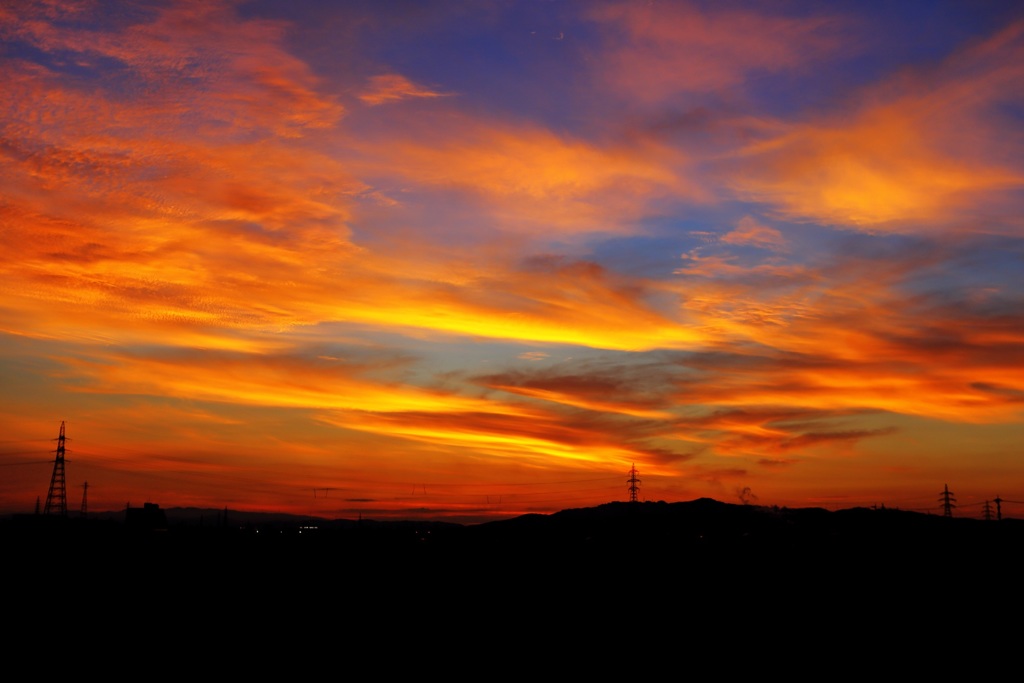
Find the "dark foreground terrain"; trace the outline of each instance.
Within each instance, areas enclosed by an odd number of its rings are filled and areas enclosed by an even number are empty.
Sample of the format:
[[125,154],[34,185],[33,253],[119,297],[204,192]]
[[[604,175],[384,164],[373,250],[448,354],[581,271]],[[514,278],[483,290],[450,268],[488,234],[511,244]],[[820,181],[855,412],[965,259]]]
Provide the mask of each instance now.
[[792,509],[739,505],[701,499],[682,503],[619,503],[472,525],[422,522],[322,521],[312,530],[306,521],[278,519],[229,525],[177,521],[171,509],[164,524],[127,524],[123,521],[24,517],[0,522],[6,585],[33,604],[33,615],[54,618],[48,611],[58,604],[62,619],[101,617],[135,623],[199,620],[207,628],[254,629],[270,640],[279,629],[311,628],[320,636],[332,623],[371,634],[437,637],[442,627],[476,638],[494,628],[507,632],[524,619],[535,629],[609,629],[622,636],[623,623],[650,626],[667,620],[701,638],[736,637],[735,629],[772,629],[777,620],[812,631],[870,623],[935,628],[989,628],[989,620],[1019,619],[1022,608],[1024,520],[983,521],[887,509]]
[[837,571],[928,568],[936,576],[985,566],[994,576],[1018,566],[1024,545],[1024,520],[1008,519],[985,521],[887,509],[857,508],[835,511],[818,508],[784,508],[729,504],[707,499],[676,503],[611,503],[592,508],[570,509],[548,515],[530,515],[473,525],[415,521],[329,520],[233,514],[232,524],[221,522],[215,512],[198,518],[195,511],[152,509],[131,518],[86,519],[22,516],[0,521],[0,540],[12,553],[48,567],[56,563],[79,570],[104,569],[127,575],[162,572],[165,567],[216,562],[221,568],[256,569],[270,564],[283,574],[302,573],[329,566],[337,573],[372,579],[379,577],[378,569],[483,566],[494,572],[516,566],[584,566],[594,571],[644,568],[644,572],[699,575],[704,570],[717,572],[737,564],[810,570],[819,563],[832,563]]

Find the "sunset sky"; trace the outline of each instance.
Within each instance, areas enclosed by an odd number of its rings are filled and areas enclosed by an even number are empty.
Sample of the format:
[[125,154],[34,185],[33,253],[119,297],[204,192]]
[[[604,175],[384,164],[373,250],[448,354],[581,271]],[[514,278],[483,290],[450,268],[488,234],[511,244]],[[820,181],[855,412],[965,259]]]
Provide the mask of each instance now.
[[694,500],[832,509],[874,505],[940,513],[944,486],[956,497],[954,515],[981,518],[1000,498],[1003,516],[1024,517],[1024,3],[994,0],[907,2],[423,1],[22,1],[0,5],[0,513],[30,513],[47,498],[61,422],[65,422],[68,513],[155,504],[352,518],[428,518],[470,522],[627,500],[630,467],[639,472],[639,500]]

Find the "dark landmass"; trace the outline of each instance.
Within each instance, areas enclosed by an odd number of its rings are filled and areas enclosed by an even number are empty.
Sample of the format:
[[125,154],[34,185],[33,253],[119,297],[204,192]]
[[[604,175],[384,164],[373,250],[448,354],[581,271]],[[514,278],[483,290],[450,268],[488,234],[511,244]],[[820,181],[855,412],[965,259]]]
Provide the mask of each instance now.
[[569,509],[548,515],[534,514],[471,525],[436,521],[385,521],[336,519],[191,508],[162,509],[155,505],[85,518],[22,515],[0,520],[0,537],[10,544],[51,546],[88,542],[111,551],[167,547],[186,555],[194,547],[198,551],[308,552],[367,555],[371,551],[385,555],[428,556],[437,559],[483,554],[526,558],[534,555],[567,560],[580,557],[627,558],[640,564],[677,557],[698,560],[734,559],[751,555],[783,561],[821,556],[846,556],[880,560],[913,559],[924,553],[943,553],[949,558],[976,552],[1024,551],[1024,519],[987,520],[950,517],[894,509],[859,508],[831,511],[821,508],[785,508],[732,504],[705,498],[687,502],[614,502],[590,508]]
[[806,635],[819,636],[817,628],[903,621],[929,628],[954,619],[968,624],[1003,618],[1024,608],[1020,559],[1024,552],[1024,519],[979,520],[888,509],[794,509],[732,504],[700,499],[687,502],[616,503],[470,525],[413,521],[329,520],[208,510],[141,509],[134,516],[80,519],[29,515],[0,520],[5,580],[22,600],[28,596],[136,622],[182,619],[243,632],[264,628],[266,638],[278,638],[277,630],[342,620],[349,636],[415,639],[454,632],[479,640],[488,629],[499,628],[510,638],[520,621],[547,633],[572,628],[598,635],[613,630],[621,637],[624,624],[684,622],[690,638],[756,638],[749,621],[760,619],[758,629],[770,629],[774,619],[798,620]]

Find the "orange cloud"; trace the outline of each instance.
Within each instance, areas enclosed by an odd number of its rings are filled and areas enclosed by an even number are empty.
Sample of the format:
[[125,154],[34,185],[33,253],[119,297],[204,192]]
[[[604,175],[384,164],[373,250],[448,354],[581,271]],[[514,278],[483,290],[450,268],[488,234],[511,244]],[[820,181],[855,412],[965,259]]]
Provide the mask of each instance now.
[[324,417],[330,422],[348,428],[425,444],[450,455],[455,452],[465,453],[472,461],[512,462],[542,470],[565,467],[573,468],[620,469],[628,462],[645,462],[650,473],[671,474],[685,457],[678,454],[666,457],[642,439],[645,427],[629,421],[618,421],[619,430],[609,430],[610,418],[606,416],[591,420],[574,418],[558,413],[536,409],[530,412],[503,412],[492,409],[485,412],[389,413],[380,412],[359,414],[335,413]]
[[[176,125],[174,138],[146,126],[151,109],[163,107],[161,102],[119,103],[98,95],[86,97],[47,72],[17,71],[18,120],[49,117],[62,125],[38,128],[5,128],[2,172],[11,183],[3,211],[13,249],[0,256],[0,267],[15,293],[4,306],[20,319],[17,331],[41,338],[69,335],[98,342],[118,337],[126,343],[174,330],[174,344],[245,350],[276,345],[265,333],[335,320],[499,339],[633,348],[700,343],[704,337],[652,304],[661,294],[656,286],[585,264],[519,269],[497,236],[488,259],[441,245],[423,245],[420,235],[394,232],[391,252],[371,251],[352,242],[354,207],[371,188],[352,178],[365,162],[345,163],[294,137],[212,140]],[[572,230],[620,229],[608,223],[608,212],[636,210],[647,191],[661,193],[677,181],[673,173],[633,150],[606,150],[580,142],[567,142],[539,129],[523,132],[468,125],[468,138],[456,135],[440,146],[386,145],[379,158],[392,157],[385,169],[427,185],[464,188],[489,203],[497,222],[549,232],[562,215]],[[441,260],[424,261],[426,249]]]
[[384,136],[362,144],[363,160],[357,166],[365,177],[392,176],[383,182],[414,183],[432,192],[459,192],[460,199],[488,217],[488,229],[535,235],[624,232],[633,230],[631,223],[654,201],[671,197],[707,202],[709,195],[687,177],[685,156],[664,147],[632,140],[627,144],[598,144],[553,133],[547,129],[476,121],[449,110],[442,116],[422,115],[411,121],[396,121]]
[[[192,352],[179,354],[141,356],[127,354],[97,353],[93,359],[65,358],[64,362],[75,378],[87,380],[81,387],[81,391],[105,393],[155,395],[202,401],[295,408],[367,411],[373,412],[420,411],[469,411],[495,408],[494,402],[377,379],[359,378],[368,368],[320,359],[312,362],[295,356]],[[501,410],[516,412],[511,406]]]
[[779,231],[762,224],[750,216],[744,216],[737,224],[735,229],[721,238],[723,243],[738,245],[749,245],[772,250],[783,250],[786,246],[786,242],[782,235]]
[[[98,73],[98,61],[103,58],[114,59],[129,70],[129,81],[134,79],[144,92],[143,105],[150,115],[149,126],[162,121],[177,127],[216,136],[235,133],[241,128],[261,128],[283,137],[301,136],[306,130],[332,127],[343,113],[341,105],[317,92],[319,82],[307,65],[283,49],[287,25],[279,22],[239,17],[231,3],[202,2],[198,3],[174,3],[155,12],[150,21],[126,25],[112,31],[91,31],[80,26],[41,21],[25,15],[0,17],[0,31],[10,38],[23,40],[47,52],[70,52],[76,55],[80,68]],[[128,106],[131,96],[117,104],[135,110],[139,105]]]
[[[714,330],[725,342],[703,360],[701,351],[683,365],[701,372],[688,378],[677,404],[739,406],[769,405],[845,411],[868,410],[970,423],[994,423],[1018,419],[1022,409],[1017,388],[1024,386],[1019,347],[1024,335],[1013,292],[993,292],[983,305],[949,299],[948,293],[913,293],[915,272],[952,268],[946,259],[960,247],[951,246],[946,249],[923,248],[898,255],[843,253],[817,266],[774,263],[747,265],[722,257],[689,257],[678,288],[695,325]],[[870,258],[871,268],[864,268],[864,258]]]
[[868,90],[850,112],[786,126],[783,134],[771,134],[742,151],[726,179],[742,198],[772,204],[781,216],[873,230],[918,230],[934,225],[980,231],[1016,230],[1016,214],[999,205],[1001,195],[1024,187],[1024,168],[1016,123],[1003,119],[999,109],[1006,103],[1018,102],[1024,82],[1024,24],[1015,24],[981,45],[964,50],[943,64],[935,73],[908,73],[883,86]]
[[583,367],[562,370],[556,368],[546,371],[529,370],[477,377],[474,381],[490,388],[554,403],[609,414],[619,414],[642,418],[671,419],[672,413],[664,382],[648,374],[649,365],[635,369],[625,366],[606,368]]
[[644,105],[672,99],[682,93],[724,91],[742,84],[754,73],[805,68],[817,58],[833,49],[837,43],[833,35],[835,21],[827,17],[796,18],[747,10],[704,10],[692,3],[606,3],[593,6],[589,16],[605,27],[607,47],[601,57],[600,73],[616,93]]
[[417,86],[404,77],[398,74],[385,74],[371,77],[369,81],[369,86],[366,91],[358,95],[359,99],[371,106],[394,102],[409,98],[433,98],[445,96],[445,94]]
[[[553,491],[535,478],[598,472],[592,491],[573,485],[572,496],[600,503],[625,490],[625,466],[635,463],[665,497],[736,491],[754,475],[765,498],[828,470],[820,461],[892,450],[928,439],[904,431],[912,416],[930,424],[1014,425],[1024,405],[1024,336],[1013,275],[983,277],[972,259],[955,260],[957,245],[920,241],[900,254],[879,237],[864,254],[844,243],[830,256],[832,233],[785,225],[785,220],[830,222],[871,232],[957,226],[1011,233],[1022,225],[1009,191],[1021,187],[1020,138],[1002,106],[1019,104],[1022,28],[1015,25],[928,71],[910,71],[882,86],[863,89],[844,113],[773,121],[762,111],[733,115],[753,74],[798,73],[833,48],[828,22],[677,5],[588,7],[607,42],[587,56],[607,105],[586,111],[586,130],[529,118],[526,107],[487,119],[461,107],[475,95],[449,99],[378,64],[376,77],[331,74],[331,84],[289,50],[292,25],[241,14],[234,3],[174,3],[93,31],[92,13],[65,22],[61,3],[0,8],[0,37],[13,45],[0,63],[7,96],[0,104],[0,220],[5,248],[0,253],[0,361],[11,378],[4,428],[19,436],[39,429],[39,414],[66,410],[97,433],[81,435],[83,461],[110,484],[121,472],[114,508],[132,488],[194,502],[220,498],[220,482],[231,482],[229,503],[256,507],[265,499],[307,514],[314,488],[342,492],[350,510],[471,509],[476,473],[489,496],[503,481],[523,486],[521,511]],[[601,235],[624,237],[648,230],[685,253],[677,273],[626,271]],[[616,119],[615,108],[667,103],[677,112],[656,121]],[[735,94],[721,112],[688,100]],[[737,197],[763,202],[739,220],[730,202]],[[411,493],[419,476],[450,484]],[[629,258],[664,259],[647,242]],[[346,110],[333,93],[358,93]],[[998,447],[1011,460],[1014,431]],[[870,467],[893,467],[879,454]]]

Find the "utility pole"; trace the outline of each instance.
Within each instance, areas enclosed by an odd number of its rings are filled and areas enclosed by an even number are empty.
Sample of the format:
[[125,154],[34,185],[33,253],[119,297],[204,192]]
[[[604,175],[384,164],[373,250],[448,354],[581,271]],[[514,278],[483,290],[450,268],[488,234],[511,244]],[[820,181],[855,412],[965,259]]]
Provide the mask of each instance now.
[[997,516],[997,521],[1001,519],[1001,505],[1002,499],[998,496],[993,500],[996,504]]
[[992,513],[992,509],[990,505],[989,501],[986,500],[984,504],[983,511],[983,518],[987,521],[991,521],[993,516]]
[[629,479],[627,479],[630,501],[634,503],[638,501],[638,495],[640,480],[638,476],[638,472],[636,468],[634,463],[629,473],[630,475]]
[[81,507],[81,516],[83,519],[87,517],[87,496],[88,482],[86,481],[83,485],[83,495]]
[[60,427],[57,449],[51,481],[44,510],[45,515],[55,514],[63,517],[67,517],[67,508],[65,478],[65,424],[62,420]]
[[942,504],[944,512],[944,516],[948,517],[952,517],[952,509],[956,507],[954,495],[948,490],[948,484],[944,486],[944,490],[939,499],[940,504]]

